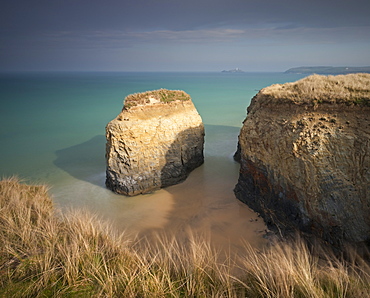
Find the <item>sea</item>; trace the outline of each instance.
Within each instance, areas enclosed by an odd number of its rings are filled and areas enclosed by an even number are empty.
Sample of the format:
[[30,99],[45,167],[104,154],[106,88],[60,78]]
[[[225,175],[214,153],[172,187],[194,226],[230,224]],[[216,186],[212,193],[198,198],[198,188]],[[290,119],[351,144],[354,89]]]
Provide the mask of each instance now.
[[[27,183],[48,185],[55,207],[62,212],[79,209],[93,213],[119,231],[135,237],[157,232],[186,238],[189,232],[205,236],[217,248],[237,249],[246,242],[258,248],[265,245],[267,229],[262,219],[246,205],[236,199],[233,190],[238,179],[239,164],[232,159],[237,146],[237,138],[251,100],[261,88],[274,84],[295,81],[306,76],[301,74],[269,73],[165,72],[13,72],[0,74],[0,177],[5,178],[15,176]],[[118,195],[105,188],[105,125],[120,113],[126,95],[160,88],[183,90],[190,95],[205,125],[205,163],[191,173],[185,182],[148,194],[131,197]]]

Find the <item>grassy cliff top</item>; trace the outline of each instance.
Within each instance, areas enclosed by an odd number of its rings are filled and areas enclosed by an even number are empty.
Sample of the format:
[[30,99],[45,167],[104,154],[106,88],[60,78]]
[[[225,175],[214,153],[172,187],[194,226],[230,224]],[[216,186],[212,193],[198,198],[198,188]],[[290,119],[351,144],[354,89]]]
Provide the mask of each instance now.
[[359,74],[353,74],[333,76],[312,75],[292,83],[278,84],[272,85],[261,90],[260,93],[269,97],[277,99],[284,102],[305,103],[319,104],[322,103],[344,103],[350,105],[354,104],[359,105],[370,106],[370,74],[361,73]]
[[191,99],[190,95],[183,91],[179,90],[175,90],[159,89],[160,90],[147,91],[145,92],[132,94],[127,96],[124,101],[124,109],[128,109],[134,106],[150,104],[164,102],[162,103],[166,103],[176,101],[187,101]]

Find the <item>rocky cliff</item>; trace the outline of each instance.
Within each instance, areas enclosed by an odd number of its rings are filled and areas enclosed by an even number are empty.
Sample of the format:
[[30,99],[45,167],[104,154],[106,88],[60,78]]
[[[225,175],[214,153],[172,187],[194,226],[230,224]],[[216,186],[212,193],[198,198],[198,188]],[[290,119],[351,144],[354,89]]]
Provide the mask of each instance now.
[[106,186],[117,193],[131,196],[150,192],[157,189],[178,183],[186,179],[188,173],[203,163],[204,127],[201,118],[193,104],[189,95],[182,91],[171,91],[163,89],[130,95],[126,97],[123,110],[115,119],[108,123],[106,130],[106,160],[107,164],[106,177]]
[[343,240],[354,242],[369,241],[370,237],[370,74],[358,74],[352,75],[327,77],[314,75],[293,83],[272,86],[262,89],[252,100],[239,137],[239,157],[241,164],[239,181],[235,189],[236,196],[262,215],[266,222],[278,228],[283,232],[296,228],[319,236],[334,245],[341,245]]

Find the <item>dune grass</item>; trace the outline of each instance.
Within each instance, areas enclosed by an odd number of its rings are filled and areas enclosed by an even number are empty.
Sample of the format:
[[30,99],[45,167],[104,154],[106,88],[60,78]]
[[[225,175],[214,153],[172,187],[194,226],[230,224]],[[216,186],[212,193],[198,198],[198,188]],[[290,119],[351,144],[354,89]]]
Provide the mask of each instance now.
[[175,238],[160,236],[150,240],[129,238],[123,234],[117,235],[110,226],[87,212],[81,211],[72,211],[66,214],[58,214],[54,208],[45,186],[34,186],[22,184],[15,178],[0,180],[0,297],[370,297],[370,269],[367,262],[354,253],[351,261],[342,261],[328,253],[312,254],[303,240],[297,240],[292,243],[277,243],[259,253],[246,243],[244,254],[237,256],[222,256],[211,247],[208,241],[191,233],[186,241],[181,243]]

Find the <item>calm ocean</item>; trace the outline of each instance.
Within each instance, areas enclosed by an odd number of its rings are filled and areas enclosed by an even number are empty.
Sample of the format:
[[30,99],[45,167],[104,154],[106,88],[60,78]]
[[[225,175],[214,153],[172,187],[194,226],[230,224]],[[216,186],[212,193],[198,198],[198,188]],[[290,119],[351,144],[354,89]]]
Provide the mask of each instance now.
[[[16,175],[27,182],[48,184],[56,205],[63,209],[80,207],[93,211],[103,218],[111,221],[114,226],[132,233],[160,230],[178,233],[189,228],[209,234],[215,243],[230,243],[235,247],[243,240],[259,244],[263,242],[262,236],[265,225],[249,208],[234,198],[233,189],[238,177],[238,164],[233,161],[232,156],[236,148],[238,132],[246,115],[246,109],[252,97],[262,88],[272,84],[298,80],[304,75],[274,73],[154,73],[86,72],[82,73],[16,73],[0,74],[0,177]],[[121,112],[124,97],[130,94],[161,88],[185,90],[190,95],[202,118],[206,128],[205,164],[194,171],[184,183],[149,194],[131,198],[116,195],[104,188],[105,174],[105,125]]]

